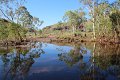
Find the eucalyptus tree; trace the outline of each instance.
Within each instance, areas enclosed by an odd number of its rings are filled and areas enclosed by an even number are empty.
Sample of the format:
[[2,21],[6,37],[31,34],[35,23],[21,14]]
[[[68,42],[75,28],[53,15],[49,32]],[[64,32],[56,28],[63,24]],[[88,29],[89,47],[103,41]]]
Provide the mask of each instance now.
[[[7,23],[1,25],[5,26],[3,27],[5,29],[8,31],[9,33],[7,38],[6,36],[6,39],[10,37],[10,38],[14,36],[15,34],[15,37],[18,33],[19,36],[17,37],[20,37],[21,40],[20,30],[21,32],[22,28],[19,24],[16,23],[16,16],[15,11],[18,7],[22,5],[22,3],[26,0],[4,0],[0,1],[0,14],[1,14],[0,18],[2,18],[7,21]],[[6,27],[6,28],[4,27],[6,26],[4,25],[8,24]],[[16,32],[17,30],[17,33]]]
[[[119,7],[120,3],[120,0],[117,0],[110,5],[111,9],[111,11],[110,16],[109,16],[112,23],[112,28],[115,33],[117,36],[118,41],[120,41],[120,5]],[[115,37],[115,36],[114,35],[114,37]]]
[[97,0],[79,0],[80,2],[84,4],[84,5],[87,9],[89,14],[92,18],[93,28],[93,38],[96,39],[96,38],[95,35],[96,37],[95,30],[95,13],[94,9],[95,7],[95,3],[97,3]]
[[45,22],[36,17],[33,17],[32,20],[32,24],[30,25],[30,29],[33,29],[33,31],[36,37],[37,33],[36,32],[40,30],[38,28]]
[[43,21],[38,18],[31,15],[25,6],[20,6],[16,11],[16,18],[14,19],[17,19],[17,24],[21,24],[22,26],[23,27],[29,29],[33,29],[36,35],[36,31],[34,30],[38,29],[36,28],[42,25],[43,23]]
[[[7,38],[9,33],[8,31],[8,27],[6,26],[9,26],[9,23],[3,19],[0,19],[0,40],[2,40],[2,42],[6,42],[7,40],[6,36]],[[6,25],[6,23],[7,23],[7,24]]]
[[111,22],[112,20],[113,30],[116,32],[117,36],[119,42],[120,40],[120,11],[115,12],[117,13],[112,13],[110,16]]
[[[0,17],[2,17],[6,19],[7,20],[8,20],[12,22],[12,17],[10,17],[13,16],[14,16],[13,11],[16,11],[14,10],[21,6],[25,3],[25,0],[0,0],[0,12],[1,16]],[[8,11],[9,11],[11,16],[7,16]]]
[[74,35],[75,33],[77,25],[78,27],[82,22],[82,18],[80,14],[79,15],[79,11],[75,10],[77,11],[67,11],[63,17],[64,20],[72,27],[73,33]]
[[33,17],[32,22],[32,24],[35,28],[37,26],[39,27],[45,22],[36,17]]
[[30,21],[32,24],[32,17],[27,10],[27,8],[23,6],[21,6],[17,9],[10,8],[8,11],[7,9],[6,14],[8,18],[9,16],[9,20],[7,21],[11,22],[11,24],[8,29],[9,29],[10,34],[8,34],[12,37],[14,35],[16,37],[18,37],[18,39],[16,38],[14,38],[21,41],[23,40],[23,36],[25,36],[26,32],[27,32],[25,27],[23,26],[28,26],[26,25],[30,24]]
[[73,34],[75,34],[75,28],[76,24],[75,26],[76,19],[75,21],[76,14],[72,11],[67,11],[63,17],[64,20],[67,21],[70,26],[72,26],[73,30]]
[[95,6],[95,10],[94,8],[95,12],[95,27],[96,25],[95,30],[97,34],[98,32],[98,35],[96,34],[97,37],[103,36],[107,36],[105,37],[109,36],[111,29],[111,22],[109,16],[111,9],[109,3],[104,1],[104,2],[99,3],[99,5]]
[[[95,40],[97,36],[100,37],[101,35],[105,37],[107,37],[112,34],[110,34],[111,32],[111,22],[109,17],[111,13],[112,13],[117,10],[120,10],[119,4],[119,0],[115,0],[117,1],[113,2],[112,5],[110,5],[109,0],[79,0],[87,10],[87,12],[90,14],[88,14],[90,17],[92,23],[93,33],[93,37]],[[100,35],[95,34],[97,33]],[[113,3],[114,3],[114,7],[113,4]]]
[[39,18],[35,17],[34,18],[23,4],[24,2],[25,4],[25,0],[4,0],[0,2],[1,6],[0,4],[0,13],[3,15],[1,16],[0,17],[5,19],[11,23],[11,25],[8,25],[11,27],[8,27],[9,33],[10,36],[13,37],[13,35],[19,38],[20,39],[14,38],[21,41],[22,41],[24,37],[25,39],[26,35],[26,34],[29,30],[29,28],[33,28],[33,27],[35,28],[37,26],[41,26],[43,22],[44,21],[40,21]]
[[32,19],[33,17],[29,12],[25,6],[20,6],[16,11],[15,9],[14,18],[15,19],[16,19],[17,24],[20,24],[24,27],[30,25],[28,24],[32,24]]

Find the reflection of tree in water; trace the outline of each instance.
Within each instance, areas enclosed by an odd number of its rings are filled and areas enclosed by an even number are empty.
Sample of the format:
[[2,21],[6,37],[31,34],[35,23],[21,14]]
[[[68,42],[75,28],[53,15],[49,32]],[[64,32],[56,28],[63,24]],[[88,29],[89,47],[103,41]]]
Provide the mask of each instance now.
[[93,47],[91,50],[94,56],[92,58],[92,65],[90,69],[84,74],[81,76],[81,78],[82,80],[89,79],[93,80],[94,79],[99,80],[97,79],[104,80],[119,80],[120,78],[119,76],[120,72],[120,50],[119,45],[104,45],[96,44],[98,45],[94,46]]
[[[119,80],[120,78],[120,51],[119,45],[103,45],[95,44],[90,48],[87,49],[83,48],[80,44],[80,47],[75,46],[73,50],[69,50],[71,51],[68,53],[62,53],[58,55],[60,60],[65,62],[68,65],[73,66],[75,64],[80,71],[80,79],[83,80],[94,80],[92,79],[99,80],[97,79],[102,80],[107,80],[105,79],[110,80],[110,79],[115,80]],[[90,50],[91,52],[91,56],[89,60],[87,61],[89,62],[84,61],[83,59],[85,58],[84,54],[83,53],[88,53],[87,52],[87,50]],[[86,45],[87,47],[90,45]],[[80,52],[84,52],[82,53]]]
[[83,53],[84,54],[87,52],[83,47],[79,45],[80,46],[75,46],[73,50],[72,48],[68,53],[64,52],[63,52],[60,54],[58,54],[59,58],[59,60],[64,61],[67,65],[72,66],[75,64],[79,62],[82,62],[83,57]]
[[18,79],[18,80],[20,79],[24,79],[24,77],[28,75],[28,70],[29,72],[30,68],[34,62],[35,57],[36,58],[39,58],[42,53],[43,55],[44,51],[40,48],[42,48],[42,44],[41,43],[38,43],[34,44],[33,46],[33,43],[30,50],[29,51],[24,49],[19,48],[14,50],[7,54],[3,54],[2,56],[2,60],[4,64],[4,69],[3,78],[4,80],[8,79],[12,80],[11,79],[13,80],[14,78],[15,80]]
[[[120,67],[120,50],[119,45],[114,45],[110,46],[110,45],[107,46],[105,45],[100,46],[102,47],[96,48],[95,53],[96,53],[95,58],[94,58],[96,62],[95,61],[96,65],[97,65],[101,67],[103,69],[105,69],[109,67],[110,66],[115,65],[119,65]],[[102,65],[101,66],[101,64],[102,64]]]

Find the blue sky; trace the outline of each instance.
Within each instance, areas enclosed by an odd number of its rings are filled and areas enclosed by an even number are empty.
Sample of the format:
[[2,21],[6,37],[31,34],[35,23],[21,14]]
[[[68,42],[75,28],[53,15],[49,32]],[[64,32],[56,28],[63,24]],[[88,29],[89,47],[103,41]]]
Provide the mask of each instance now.
[[79,1],[77,0],[29,0],[28,2],[27,0],[26,6],[28,9],[28,10],[32,15],[37,17],[44,21],[44,22],[42,26],[39,28],[42,28],[46,26],[54,24],[61,20],[62,20],[62,18],[65,12],[69,10],[74,10],[79,8],[80,6]]
[[[43,28],[43,27],[51,25],[56,23],[61,20],[62,20],[62,18],[65,12],[69,10],[74,10],[78,9],[81,5],[80,6],[79,0],[29,0],[28,2],[27,0],[26,7],[27,7],[29,12],[34,16],[40,18],[40,20],[43,20],[44,22],[42,26],[39,28]],[[113,0],[108,0],[111,1],[115,1]]]

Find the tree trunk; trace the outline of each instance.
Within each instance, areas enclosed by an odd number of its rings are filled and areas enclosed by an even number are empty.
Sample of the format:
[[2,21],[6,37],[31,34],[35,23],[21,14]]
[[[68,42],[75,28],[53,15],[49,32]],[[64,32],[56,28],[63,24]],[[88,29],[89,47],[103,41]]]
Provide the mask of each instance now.
[[115,30],[117,37],[119,43],[120,39],[119,33],[120,33],[116,27]]
[[93,1],[93,16],[92,14],[93,18],[93,37],[94,41],[96,38],[95,35],[96,37],[95,32],[95,17],[94,12],[95,14],[94,9],[95,5],[95,1]]
[[73,37],[75,34],[75,26],[73,26]]
[[18,34],[20,42],[24,41],[23,40],[22,36],[20,34],[18,30]]
[[95,22],[93,17],[93,39],[96,39],[95,35],[96,37],[95,32]]

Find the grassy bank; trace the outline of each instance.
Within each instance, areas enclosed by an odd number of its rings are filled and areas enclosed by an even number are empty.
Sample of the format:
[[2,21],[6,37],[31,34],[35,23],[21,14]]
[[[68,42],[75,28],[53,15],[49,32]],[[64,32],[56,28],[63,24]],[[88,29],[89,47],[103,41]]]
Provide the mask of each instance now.
[[120,42],[116,36],[109,34],[109,36],[107,35],[102,35],[96,34],[96,38],[94,40],[93,36],[93,32],[79,32],[79,31],[74,34],[76,35],[73,35],[72,31],[53,31],[49,32],[43,32],[40,36],[39,34],[39,38],[45,38],[50,40],[48,41],[57,42],[64,42],[69,43],[74,42],[78,43],[76,42],[95,42],[104,43],[108,44],[106,43],[112,43],[110,44],[114,43],[118,43],[119,45]]

